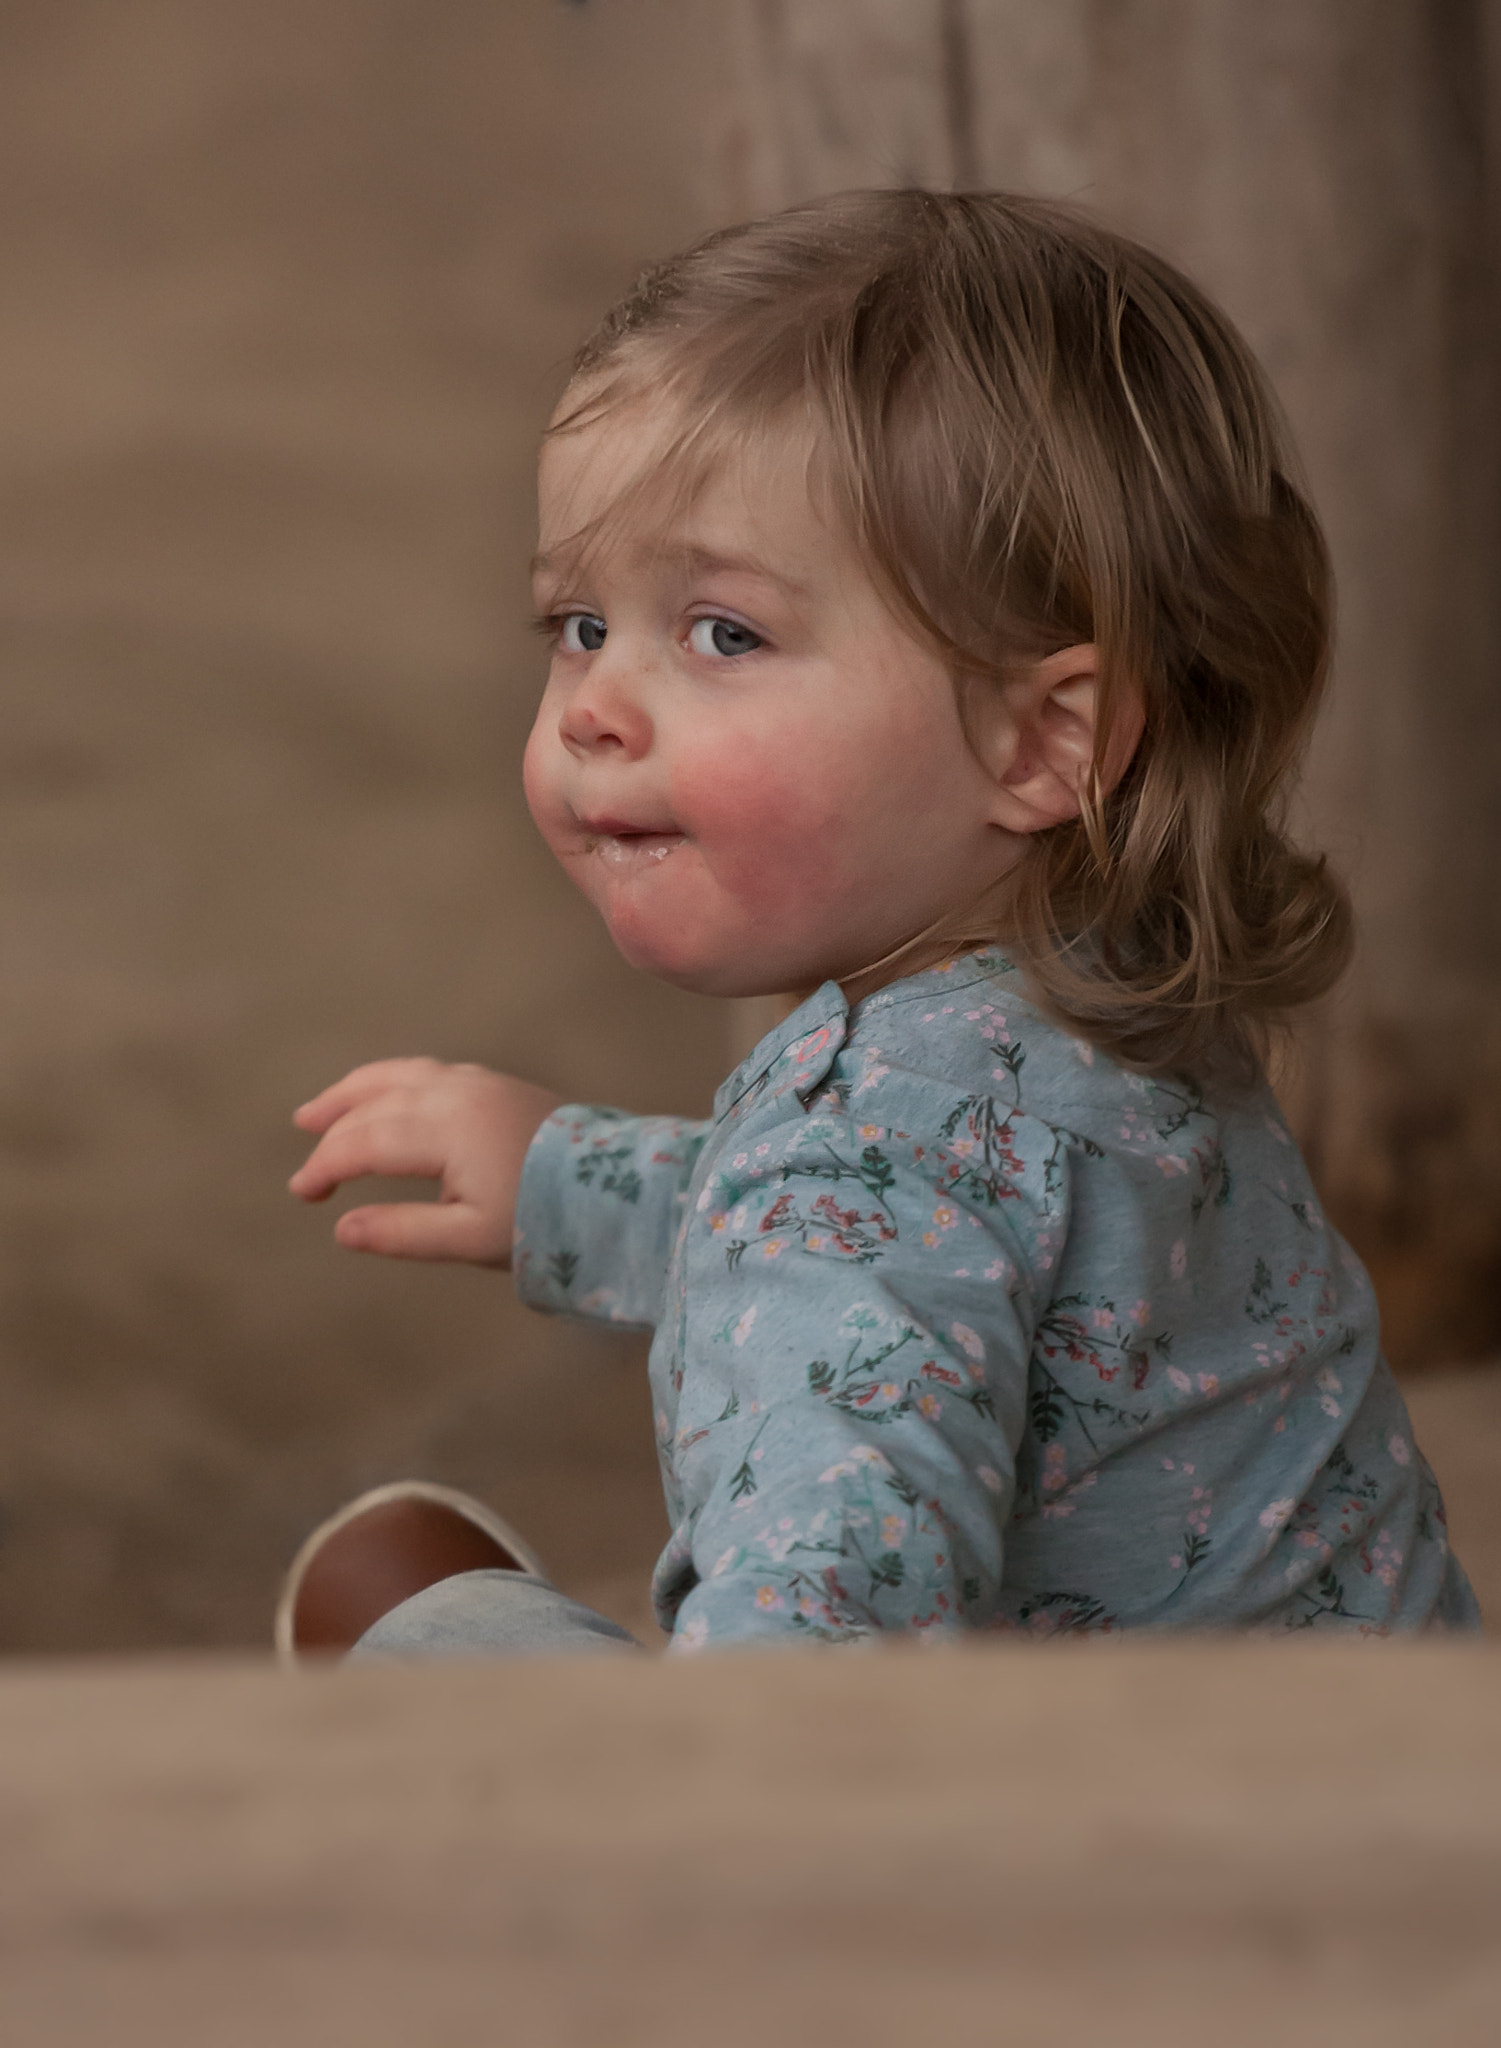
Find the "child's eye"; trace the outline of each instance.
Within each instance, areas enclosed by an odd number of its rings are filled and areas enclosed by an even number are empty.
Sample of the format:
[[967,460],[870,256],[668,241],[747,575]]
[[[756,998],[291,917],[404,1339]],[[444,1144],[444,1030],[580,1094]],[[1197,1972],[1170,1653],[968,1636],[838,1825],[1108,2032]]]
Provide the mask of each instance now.
[[748,654],[763,645],[763,639],[749,628],[732,619],[721,617],[706,617],[694,620],[688,636],[690,648],[697,654],[730,657]]
[[607,633],[606,621],[599,615],[576,612],[564,615],[558,624],[558,644],[563,651],[570,653],[596,653],[604,645]]

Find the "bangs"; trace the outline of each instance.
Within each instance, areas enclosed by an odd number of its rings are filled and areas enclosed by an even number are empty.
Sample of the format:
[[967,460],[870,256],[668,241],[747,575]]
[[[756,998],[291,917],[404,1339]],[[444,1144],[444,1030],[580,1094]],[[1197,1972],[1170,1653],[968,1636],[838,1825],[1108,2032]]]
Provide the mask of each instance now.
[[627,532],[634,546],[668,551],[706,486],[729,468],[753,466],[760,453],[804,441],[804,479],[810,503],[822,518],[847,527],[834,483],[828,436],[802,392],[789,393],[780,406],[761,406],[752,391],[705,390],[702,366],[692,360],[674,361],[669,352],[645,346],[604,374],[584,372],[573,379],[544,435],[544,448],[611,424],[642,429],[635,461],[593,517],[555,540],[548,561],[562,557],[578,568],[619,545]]

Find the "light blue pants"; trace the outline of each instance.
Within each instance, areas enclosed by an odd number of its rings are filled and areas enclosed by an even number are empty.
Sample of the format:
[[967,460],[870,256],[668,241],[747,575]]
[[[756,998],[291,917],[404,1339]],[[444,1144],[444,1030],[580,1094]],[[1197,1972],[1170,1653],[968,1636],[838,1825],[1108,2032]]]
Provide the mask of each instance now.
[[454,1575],[435,1583],[384,1614],[352,1647],[349,1658],[477,1658],[631,1651],[642,1648],[628,1632],[531,1574],[499,1569],[480,1569]]

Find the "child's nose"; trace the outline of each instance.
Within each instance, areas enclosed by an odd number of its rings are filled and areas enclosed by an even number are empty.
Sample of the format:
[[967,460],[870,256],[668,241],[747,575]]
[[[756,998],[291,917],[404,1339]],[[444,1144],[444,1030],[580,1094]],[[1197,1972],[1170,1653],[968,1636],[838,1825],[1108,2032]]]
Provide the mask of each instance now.
[[559,735],[566,748],[579,755],[618,751],[630,759],[644,755],[652,744],[652,722],[638,694],[625,686],[623,680],[603,671],[605,665],[600,663],[569,697],[559,718]]

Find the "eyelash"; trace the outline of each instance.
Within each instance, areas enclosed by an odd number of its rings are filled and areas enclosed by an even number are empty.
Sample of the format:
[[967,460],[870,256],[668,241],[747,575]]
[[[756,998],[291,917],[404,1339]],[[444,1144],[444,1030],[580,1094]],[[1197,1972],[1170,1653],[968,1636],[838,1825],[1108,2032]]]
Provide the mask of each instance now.
[[[732,656],[715,650],[719,659],[727,661],[744,659],[746,654],[758,651],[768,644],[764,635],[728,614],[700,614],[689,622],[689,638],[698,626],[724,624],[752,639],[756,644]],[[599,616],[580,607],[559,612],[533,614],[529,621],[530,630],[556,648],[570,619]]]

